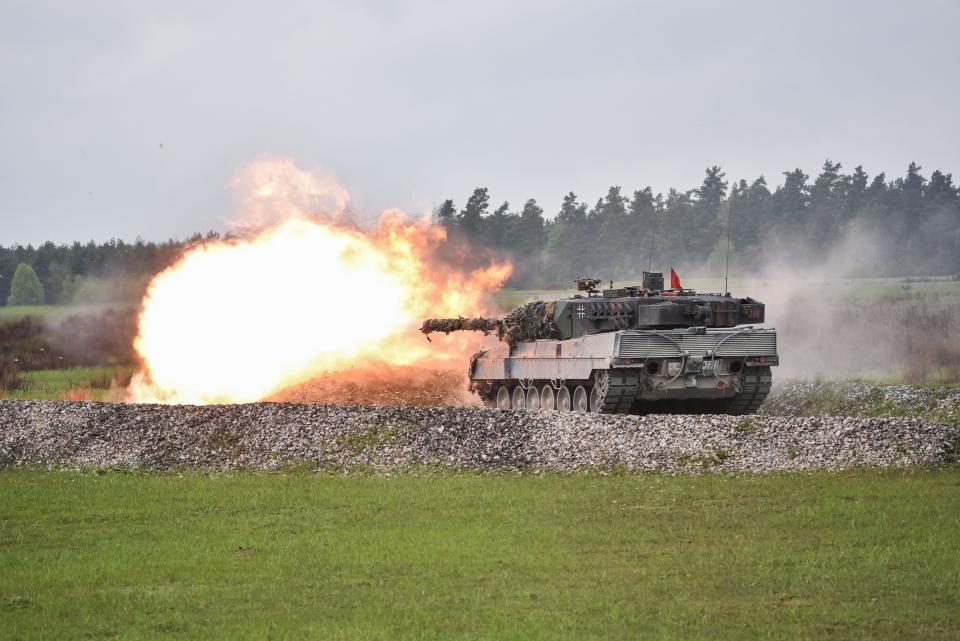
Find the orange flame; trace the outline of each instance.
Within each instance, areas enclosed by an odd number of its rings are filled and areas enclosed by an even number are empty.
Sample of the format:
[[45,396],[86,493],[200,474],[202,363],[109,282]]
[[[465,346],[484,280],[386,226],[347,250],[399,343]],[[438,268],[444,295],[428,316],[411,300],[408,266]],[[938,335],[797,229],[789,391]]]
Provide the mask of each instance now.
[[[462,357],[471,337],[430,346],[416,330],[424,317],[486,314],[488,297],[511,275],[511,265],[499,262],[468,272],[434,259],[435,250],[446,241],[446,229],[410,219],[400,210],[385,211],[372,229],[362,230],[336,221],[347,201],[346,192],[327,174],[301,171],[291,161],[263,160],[248,166],[238,178],[245,210],[251,211],[258,232],[242,239],[207,243],[189,250],[177,263],[154,278],[143,301],[135,346],[144,364],[131,383],[128,399],[135,402],[206,403],[255,401],[322,374],[381,364],[404,365],[442,358]],[[335,210],[316,213],[320,202],[332,203]]]

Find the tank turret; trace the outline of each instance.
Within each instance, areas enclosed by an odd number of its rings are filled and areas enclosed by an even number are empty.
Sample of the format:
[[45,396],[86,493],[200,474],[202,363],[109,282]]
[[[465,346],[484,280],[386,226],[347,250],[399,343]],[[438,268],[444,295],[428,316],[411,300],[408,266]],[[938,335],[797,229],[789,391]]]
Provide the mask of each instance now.
[[[763,303],[751,298],[735,298],[727,294],[700,294],[688,289],[663,290],[663,274],[655,272],[645,272],[643,285],[596,290],[599,279],[577,279],[578,290],[586,292],[562,300],[529,302],[513,310],[502,319],[471,318],[428,319],[421,328],[422,333],[462,331],[480,331],[486,334],[496,331],[501,339],[511,344],[546,339],[566,340],[584,335],[633,329],[660,329],[698,327],[733,327],[744,324],[764,322],[765,308]],[[650,289],[651,284],[660,289]]]

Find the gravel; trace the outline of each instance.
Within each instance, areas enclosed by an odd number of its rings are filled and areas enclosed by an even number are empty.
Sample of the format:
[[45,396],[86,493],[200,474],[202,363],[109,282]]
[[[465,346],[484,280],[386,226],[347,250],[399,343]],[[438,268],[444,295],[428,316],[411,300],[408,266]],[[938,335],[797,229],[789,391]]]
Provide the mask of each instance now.
[[501,411],[480,408],[267,403],[204,406],[142,405],[60,401],[0,401],[0,467],[37,466],[54,468],[115,467],[157,470],[188,469],[220,470],[236,468],[272,469],[301,463],[325,470],[366,466],[381,469],[416,466],[433,466],[477,470],[501,469],[568,472],[594,469],[696,473],[738,471],[759,473],[783,470],[839,469],[864,466],[937,465],[955,460],[958,427],[916,418],[797,417],[764,415],[747,417],[658,415],[644,416],[608,416],[525,411]]

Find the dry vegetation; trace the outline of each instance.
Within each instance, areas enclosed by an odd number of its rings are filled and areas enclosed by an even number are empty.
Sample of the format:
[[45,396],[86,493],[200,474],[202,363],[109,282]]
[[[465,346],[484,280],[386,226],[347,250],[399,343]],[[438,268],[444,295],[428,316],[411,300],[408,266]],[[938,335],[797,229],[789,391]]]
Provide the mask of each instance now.
[[783,366],[777,372],[780,378],[821,378],[829,380],[864,378],[891,383],[905,383],[917,385],[939,385],[960,383],[960,292],[953,290],[944,293],[906,287],[876,295],[864,295],[854,290],[823,290],[809,289],[797,292],[772,307],[772,321],[778,327]]
[[906,342],[903,348],[906,364],[904,370],[904,381],[914,385],[929,382],[960,383],[960,304],[955,303],[941,309],[931,309],[924,304],[917,310],[904,313],[905,336]]
[[467,391],[467,377],[465,371],[416,367],[383,367],[356,369],[320,377],[303,384],[286,389],[271,397],[270,401],[304,403],[353,403],[373,405],[410,405],[431,406],[435,405],[476,406],[481,405],[476,397]]

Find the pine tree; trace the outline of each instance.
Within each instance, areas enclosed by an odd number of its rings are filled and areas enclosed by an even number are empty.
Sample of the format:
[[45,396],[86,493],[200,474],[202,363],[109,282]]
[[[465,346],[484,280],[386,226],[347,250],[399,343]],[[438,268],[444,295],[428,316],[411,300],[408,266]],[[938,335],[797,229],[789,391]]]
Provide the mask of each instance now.
[[699,188],[694,191],[697,198],[692,210],[693,218],[689,234],[688,253],[705,258],[713,248],[717,238],[722,235],[721,224],[719,220],[720,208],[726,196],[728,182],[724,180],[725,174],[718,165],[706,168],[704,181]]
[[845,209],[851,218],[856,217],[861,210],[863,210],[867,203],[867,190],[869,177],[863,169],[862,165],[858,165],[850,177],[846,195]]
[[654,263],[654,271],[665,270],[671,265],[678,266],[687,262],[693,263],[702,260],[703,256],[698,256],[691,248],[688,232],[695,224],[692,191],[681,192],[672,187],[668,192],[662,213],[659,217]]
[[529,284],[538,284],[542,282],[543,261],[543,252],[547,241],[542,208],[537,203],[535,199],[529,199],[525,203],[520,215],[511,215],[509,233],[514,256],[516,280],[520,283]]
[[842,206],[845,200],[844,180],[840,173],[841,164],[832,162],[826,159],[821,171],[810,188],[809,194],[807,237],[815,246],[819,246],[827,239],[835,236],[845,216]]
[[725,175],[719,166],[712,166],[705,170],[705,177],[701,187],[695,191],[698,198],[697,205],[715,216],[725,197],[728,184],[724,179]]
[[888,189],[885,177],[885,173],[882,172],[873,178],[867,190],[867,198],[871,205],[879,205],[885,196]]
[[468,200],[464,208],[460,213],[458,217],[458,225],[468,238],[475,241],[480,239],[483,219],[489,206],[490,199],[487,188],[476,188]]
[[773,219],[771,211],[772,201],[772,195],[767,185],[766,178],[762,175],[751,183],[745,197],[745,206],[741,217],[733,220],[734,239],[742,249],[740,255],[759,258],[761,241],[773,226]]
[[651,246],[654,241],[655,227],[657,223],[658,207],[660,195],[654,196],[649,186],[641,190],[634,191],[628,210],[627,233],[630,245],[629,260],[626,265],[627,275],[634,276],[648,269],[651,258]]
[[782,236],[793,235],[802,229],[807,219],[808,188],[806,181],[810,177],[798,168],[789,172],[783,172],[784,178],[784,184],[776,189],[773,195],[775,216],[773,222],[771,233]]
[[590,245],[585,238],[585,232],[587,225],[587,209],[585,204],[579,201],[575,192],[569,192],[565,197],[548,236],[546,246],[544,282],[553,286],[569,287],[570,281],[586,274],[586,261]]
[[957,201],[958,197],[958,189],[953,185],[952,178],[952,174],[944,174],[939,170],[935,170],[931,175],[927,189],[924,195],[926,201],[929,205],[938,206]]
[[921,167],[914,162],[911,162],[908,167],[907,175],[902,179],[896,180],[896,185],[901,195],[901,205],[906,213],[914,216],[922,207],[924,188],[926,184],[926,180],[920,173]]
[[924,273],[960,273],[960,200],[958,200],[958,190],[953,184],[951,174],[946,174],[936,169],[932,174],[924,192],[924,206],[921,227],[913,233],[920,235],[920,245],[929,249],[925,252],[927,260],[923,268]]
[[612,186],[603,200],[600,216],[600,227],[598,237],[598,248],[601,259],[597,262],[595,269],[598,276],[611,279],[624,277],[631,258],[631,242],[629,224],[627,213],[628,201],[622,194],[620,186]]
[[[744,242],[743,236],[749,233],[756,233],[757,229],[755,223],[749,219],[751,215],[750,208],[750,187],[745,179],[741,179],[733,184],[726,202],[722,208],[723,225],[729,228],[730,238],[739,242]],[[727,234],[723,234],[724,240]]]
[[513,250],[515,246],[515,239],[511,234],[511,229],[515,215],[511,215],[509,211],[510,206],[508,201],[504,201],[493,213],[483,221],[484,235],[487,243],[494,248]]
[[516,224],[514,246],[528,256],[539,254],[543,249],[546,243],[546,237],[544,231],[543,209],[538,205],[535,199],[528,199],[524,205]]
[[453,199],[446,199],[434,213],[434,218],[437,224],[439,224],[449,229],[456,224],[457,213]]

